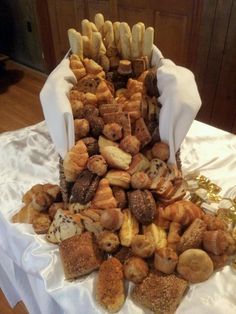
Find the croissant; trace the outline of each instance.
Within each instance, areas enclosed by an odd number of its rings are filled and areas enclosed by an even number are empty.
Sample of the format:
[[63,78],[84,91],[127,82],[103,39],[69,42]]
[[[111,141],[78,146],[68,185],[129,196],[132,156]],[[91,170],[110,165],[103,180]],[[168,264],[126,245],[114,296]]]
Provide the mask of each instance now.
[[77,177],[81,171],[85,168],[87,161],[89,157],[86,146],[82,140],[79,140],[67,153],[65,157],[63,162],[64,172],[66,179],[66,181],[71,182],[75,182]]
[[163,248],[167,246],[167,235],[166,231],[162,228],[153,223],[147,226],[143,226],[143,234],[153,241],[157,250]]
[[186,200],[180,200],[166,207],[163,212],[163,218],[165,218],[171,221],[177,222],[183,225],[188,225],[192,223],[196,218],[201,218],[203,214],[202,210],[196,205],[190,201]]
[[130,78],[128,81],[127,86],[127,93],[128,97],[130,94],[130,96],[136,93],[143,93],[143,83],[136,80],[134,80]]
[[91,74],[94,74],[95,75],[103,71],[102,67],[93,60],[91,59],[85,58],[83,61],[85,67],[87,72]]
[[99,84],[96,91],[97,101],[98,99],[99,104],[108,103],[112,103],[114,99],[114,96],[113,98],[112,94],[105,81],[104,80],[99,83]]
[[99,183],[97,190],[94,197],[92,201],[92,206],[96,207],[97,208],[105,209],[112,208],[116,208],[117,206],[117,202],[113,195],[112,190],[107,179],[103,178]]
[[213,231],[206,231],[203,236],[203,246],[205,250],[210,252],[216,255],[220,255],[225,254],[227,250],[231,244],[230,238],[228,232],[227,232],[223,230],[215,230]]
[[86,75],[86,71],[84,66],[82,62],[78,59],[77,60],[73,58],[73,59],[70,60],[70,67],[75,76],[76,76],[77,80],[79,80]]

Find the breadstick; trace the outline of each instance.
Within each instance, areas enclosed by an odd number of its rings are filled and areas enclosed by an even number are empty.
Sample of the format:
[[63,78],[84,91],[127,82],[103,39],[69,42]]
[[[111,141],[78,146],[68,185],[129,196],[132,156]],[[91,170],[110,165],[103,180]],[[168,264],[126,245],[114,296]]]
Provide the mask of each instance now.
[[84,57],[91,57],[91,53],[90,42],[89,38],[86,36],[82,36],[83,46],[83,51]]
[[101,13],[97,13],[95,16],[94,21],[95,19],[95,24],[98,30],[99,31],[100,31],[104,23],[104,18],[102,14]]
[[114,45],[114,37],[113,26],[111,21],[107,20],[107,22],[106,20],[103,26],[103,32],[104,32],[103,34],[106,48],[113,47]]
[[81,34],[74,29],[69,29],[68,32],[68,36],[70,45],[72,52],[72,53],[77,54],[82,60],[83,58],[83,42]]
[[125,22],[121,22],[119,28],[120,34],[121,52],[123,58],[126,59],[130,59],[131,57],[131,33],[129,25]]
[[114,39],[115,45],[119,52],[120,54],[121,52],[120,38],[120,34],[119,30],[120,22],[114,22],[113,25]]
[[90,22],[91,28],[93,33],[94,32],[98,32],[98,30],[96,26],[93,22]]
[[140,57],[141,55],[141,35],[142,29],[140,25],[139,24],[135,24],[132,28],[132,35],[131,50],[132,58],[135,59]]
[[86,36],[90,39],[88,40],[91,40],[92,34],[92,27],[89,21],[90,20],[84,19],[83,19],[81,23],[82,27],[82,35]]
[[99,32],[94,32],[92,33],[91,44],[91,56],[93,60],[97,61],[98,59],[99,54],[100,52],[101,44],[102,40],[101,35]]
[[153,47],[154,31],[155,30],[151,27],[148,27],[145,31],[144,35],[143,48],[143,55],[148,57],[149,63],[151,59],[151,57]]
[[144,35],[145,31],[145,24],[141,22],[136,23],[139,25],[140,25],[141,29],[141,37],[140,41],[141,39],[140,48],[140,56],[142,56],[143,50]]

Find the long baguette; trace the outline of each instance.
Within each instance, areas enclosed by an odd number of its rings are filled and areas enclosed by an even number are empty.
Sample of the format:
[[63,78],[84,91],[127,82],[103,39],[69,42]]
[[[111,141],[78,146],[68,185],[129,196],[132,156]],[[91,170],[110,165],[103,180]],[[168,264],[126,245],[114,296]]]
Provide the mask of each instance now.
[[107,20],[107,22],[106,20],[103,26],[103,33],[105,45],[107,49],[111,47],[114,47],[114,37],[113,26],[111,21]]
[[89,20],[85,19],[83,19],[81,23],[82,29],[82,34],[83,36],[87,36],[89,39],[90,40],[91,40],[92,34],[92,26]]
[[94,32],[92,33],[91,44],[91,56],[93,60],[98,61],[98,57],[100,52],[102,39],[101,34],[98,32]]
[[95,22],[96,28],[97,26],[98,31],[100,31],[104,23],[104,17],[101,13],[97,13],[95,16],[94,20]]
[[86,36],[82,36],[83,46],[83,51],[84,57],[91,57],[91,52],[90,41],[88,37]]
[[144,35],[143,48],[143,55],[148,57],[149,63],[150,61],[153,47],[154,33],[154,29],[152,27],[148,27],[145,31]]
[[133,59],[138,58],[140,57],[142,52],[141,49],[141,44],[142,44],[141,40],[142,30],[141,25],[137,24],[135,24],[132,28],[132,34],[131,51],[132,57]]
[[125,59],[130,59],[131,57],[131,38],[132,38],[130,29],[129,25],[125,22],[121,22],[119,26],[120,36],[121,50],[122,58]]
[[119,30],[120,22],[116,21],[118,22],[114,22],[113,24],[114,38],[115,45],[121,55],[121,49],[120,38],[120,34]]
[[82,60],[83,58],[83,42],[81,34],[74,29],[69,29],[68,32],[69,43],[72,51],[72,53],[77,54]]

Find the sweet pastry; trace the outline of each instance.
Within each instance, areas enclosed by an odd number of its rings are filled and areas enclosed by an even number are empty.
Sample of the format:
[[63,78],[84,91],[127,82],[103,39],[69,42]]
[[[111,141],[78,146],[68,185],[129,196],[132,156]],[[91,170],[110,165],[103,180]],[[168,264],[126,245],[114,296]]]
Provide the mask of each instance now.
[[122,263],[120,263],[118,259],[114,258],[109,258],[108,260],[104,261],[101,265],[99,269],[96,287],[95,288],[96,299],[107,311],[111,313],[118,312],[124,304],[125,300],[124,280]]
[[[151,189],[156,189],[157,187],[162,185],[164,181],[163,178],[167,173],[168,169],[166,163],[159,159],[155,158],[156,159],[152,159],[150,163],[150,167],[147,172],[148,175],[151,179],[152,180]],[[161,181],[161,185],[160,183]]]
[[214,269],[212,260],[211,259],[208,254],[204,251],[199,249],[188,249],[179,256],[179,260],[177,266],[177,270],[180,275],[186,280],[192,283],[198,283],[207,280],[212,274]]
[[61,199],[61,194],[60,187],[57,185],[46,183],[48,184],[37,184],[31,187],[31,189],[26,192],[23,196],[21,201],[27,205],[30,204],[33,200],[33,198],[36,194],[41,193],[46,193],[52,198],[54,202],[62,200]]
[[120,60],[119,63],[118,70],[117,70],[119,74],[124,75],[128,75],[132,73],[132,66],[131,61],[127,60]]
[[122,246],[127,247],[131,246],[132,241],[135,235],[137,235],[139,231],[139,226],[138,222],[129,209],[126,209],[122,211],[124,215],[123,218],[123,222],[120,229],[119,234],[120,241]]
[[119,208],[110,208],[103,210],[103,211],[101,215],[100,222],[103,228],[114,231],[117,230],[119,230],[123,222],[123,214]]
[[84,229],[96,235],[103,231],[103,228],[100,222],[101,212],[102,212],[101,210],[93,209],[87,209],[78,214],[83,224],[84,228]]
[[204,232],[203,239],[203,244],[204,250],[205,250],[212,253],[216,255],[221,255],[225,253],[230,243],[229,244],[229,239],[228,234],[226,231],[222,230],[211,230],[213,231],[208,231]]
[[131,211],[134,215],[138,221],[144,225],[147,225],[151,223],[154,219],[155,214],[156,210],[156,206],[155,201],[150,191],[148,190],[135,190],[128,193],[129,207]]
[[114,98],[109,88],[104,80],[100,82],[96,90],[96,94],[98,101],[99,104],[110,103],[114,100]]
[[113,146],[117,147],[120,145],[117,143],[107,139],[103,136],[99,136],[98,143],[100,153],[104,147],[105,148],[107,146]]
[[199,248],[202,242],[204,233],[206,230],[206,225],[204,221],[198,218],[192,222],[192,223],[185,231],[181,237],[179,242],[177,246],[177,250],[180,254],[181,253],[188,249],[193,248]]
[[58,209],[50,226],[47,233],[46,237],[49,242],[54,243],[60,243],[60,242],[77,234],[81,234],[83,230],[83,227],[78,225],[72,218],[64,214],[64,212],[60,209]]
[[122,137],[122,126],[117,123],[108,123],[110,124],[105,124],[103,131],[103,133],[106,137],[107,138],[112,141],[116,141],[121,139]]
[[83,117],[89,121],[94,117],[98,117],[99,113],[98,107],[97,109],[94,105],[88,104],[84,106],[83,113]]
[[119,112],[107,113],[103,115],[103,119],[106,124],[108,123],[112,123],[114,122],[119,124],[122,126],[123,134],[124,137],[128,135],[131,135],[131,124],[130,117],[129,113],[125,112],[121,112],[117,111]]
[[168,160],[169,156],[169,145],[163,142],[158,142],[160,143],[155,143],[152,148],[152,154],[154,158],[157,158],[164,161]]
[[136,136],[128,135],[121,140],[120,144],[120,148],[126,152],[132,154],[130,155],[135,155],[139,152],[140,148],[140,141],[135,137]]
[[132,61],[132,66],[135,77],[139,77],[145,70],[146,67],[144,59],[140,58],[138,58],[133,60]]
[[94,197],[92,201],[92,205],[96,208],[106,209],[109,208],[117,208],[117,202],[113,195],[111,188],[107,179],[104,178],[100,180],[97,190]]
[[183,179],[174,182],[173,188],[169,190],[169,192],[165,195],[159,198],[162,203],[167,205],[170,204],[177,202],[178,200],[182,200],[186,193],[187,189],[187,184],[185,180]]
[[110,104],[101,104],[99,107],[99,112],[102,117],[105,115],[103,114],[113,113],[118,112],[120,110],[120,106],[118,104],[114,103]]
[[144,258],[146,258],[152,256],[155,250],[155,246],[153,241],[151,239],[144,235],[135,235],[132,240],[131,244],[131,248],[134,255]]
[[66,176],[66,181],[71,182],[75,182],[77,178],[80,173],[85,167],[88,159],[88,155],[87,148],[83,141],[79,140],[67,153],[65,156],[63,163],[65,178]]
[[106,146],[101,150],[101,154],[105,159],[109,166],[117,169],[126,170],[128,169],[132,159],[131,155],[125,152],[119,148],[114,146]]
[[143,279],[147,277],[149,270],[148,264],[141,258],[139,257],[130,257],[129,259],[124,262],[123,269],[125,278],[130,281],[136,284],[140,283],[144,280]]
[[42,214],[38,216],[37,215],[34,219],[33,217],[32,223],[34,230],[37,234],[46,234],[48,231],[51,224],[51,220],[48,214]]
[[177,246],[180,241],[181,237],[180,236],[181,226],[182,225],[176,222],[171,222],[169,228],[167,239],[167,246],[175,250],[177,250]]
[[70,67],[75,76],[77,80],[78,81],[86,75],[86,70],[82,62],[78,59],[74,60],[76,59],[70,58]]
[[84,93],[83,96],[83,102],[84,106],[91,105],[95,107],[97,106],[97,100],[98,102],[96,95],[92,93],[88,92],[86,93]]
[[86,209],[91,207],[91,202],[89,202],[85,204],[81,204],[77,202],[78,203],[68,203],[67,205],[68,209],[71,214],[75,214],[80,213],[80,212],[85,210]]
[[83,138],[87,136],[89,132],[89,122],[85,119],[76,119],[75,118],[74,123],[75,139],[76,143],[79,139]]
[[196,205],[190,201],[186,200],[181,200],[169,205],[164,209],[163,213],[163,217],[171,221],[177,222],[183,225],[188,225],[192,223],[196,218],[201,218],[202,216],[202,210]]
[[101,117],[93,116],[88,118],[90,127],[90,132],[93,137],[97,138],[102,134],[104,126],[104,122],[102,118]]
[[143,147],[149,143],[151,143],[150,142],[152,138],[150,133],[147,127],[147,126],[144,121],[143,118],[140,118],[135,121],[135,127],[134,134],[140,142],[141,143],[141,147]]
[[98,142],[95,138],[91,137],[86,137],[82,139],[82,140],[86,146],[87,147],[87,151],[89,156],[90,157],[94,155],[97,155],[99,153],[99,149]]
[[127,83],[127,93],[128,97],[136,93],[140,93],[143,94],[143,83],[139,81],[129,78],[128,82]]
[[103,71],[102,67],[98,64],[92,59],[85,58],[83,61],[83,63],[85,67],[87,73],[93,74],[95,75],[101,72],[102,71]]
[[82,101],[78,100],[70,100],[71,107],[73,116],[74,118],[78,118],[79,119],[83,117],[83,111],[84,105]]
[[77,87],[78,91],[81,91],[85,93],[88,92],[95,94],[97,89],[97,87],[101,79],[97,77],[89,75],[86,75],[86,76],[79,80],[77,84]]
[[99,176],[104,176],[107,171],[107,164],[103,156],[99,155],[92,155],[88,160],[87,164],[87,168],[93,173],[97,174]]
[[131,294],[133,300],[139,304],[149,309],[155,313],[175,313],[176,310],[183,297],[188,285],[186,281],[177,277],[176,275],[161,276],[151,273],[141,282],[141,283],[135,286]]
[[151,180],[148,175],[144,172],[142,171],[141,171],[134,173],[131,177],[131,185],[133,189],[141,189],[139,190],[145,189],[149,189],[151,185]]
[[136,172],[142,171],[146,171],[150,166],[150,162],[149,161],[143,154],[139,153],[132,157],[132,160],[128,170],[126,171],[131,175],[132,175]]
[[120,243],[119,238],[116,233],[109,231],[103,231],[99,233],[97,237],[97,241],[99,248],[103,251],[107,253],[111,253],[115,252],[118,248]]
[[84,205],[91,201],[95,194],[99,184],[100,179],[99,176],[86,169],[85,168],[79,175],[74,185],[73,186],[71,196],[71,202],[74,203],[79,203]]
[[54,203],[49,207],[48,212],[50,218],[53,219],[58,209],[66,210],[66,204],[62,202],[58,202]]
[[164,247],[156,251],[154,257],[154,265],[155,269],[162,272],[166,274],[170,274],[174,272],[176,266],[178,261],[178,257],[176,253],[172,248],[168,247]]
[[65,276],[67,280],[75,279],[84,275],[88,274],[97,269],[101,265],[102,261],[102,257],[99,251],[93,235],[89,232],[85,232],[80,235],[76,235],[69,238],[61,242],[59,249],[60,254],[64,270]]
[[131,179],[129,173],[125,172],[127,171],[117,170],[109,170],[106,175],[105,178],[110,182],[108,183],[112,186],[116,186],[120,187],[124,189],[129,189],[130,185],[130,181]]
[[110,68],[110,61],[107,55],[103,54],[100,54],[99,57],[99,63],[106,73],[107,72],[108,72]]
[[166,230],[169,230],[171,222],[164,218],[163,217],[163,204],[161,204],[157,203],[155,216],[153,223],[158,226]]
[[119,250],[117,252],[114,256],[116,258],[117,258],[123,265],[125,261],[129,259],[129,258],[133,256],[133,254],[130,247],[120,246]]
[[159,226],[158,226],[153,223],[147,226],[143,226],[143,233],[148,239],[154,243],[156,251],[157,250],[163,248],[167,246],[167,235],[165,230]]
[[117,186],[113,186],[112,189],[113,194],[117,202],[117,207],[123,209],[127,207],[127,201],[126,192],[121,188]]
[[215,230],[226,230],[226,226],[225,222],[221,219],[211,214],[207,213],[208,214],[203,215],[203,220],[206,224],[207,228],[208,231]]
[[52,205],[53,201],[53,200],[52,196],[47,193],[42,191],[43,192],[33,193],[32,197],[31,206],[36,210],[40,212],[45,211]]

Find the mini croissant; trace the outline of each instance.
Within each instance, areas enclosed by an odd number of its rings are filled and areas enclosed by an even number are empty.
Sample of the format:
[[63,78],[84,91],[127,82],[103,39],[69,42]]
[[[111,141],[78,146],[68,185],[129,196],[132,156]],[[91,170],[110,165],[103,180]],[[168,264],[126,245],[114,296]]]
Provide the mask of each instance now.
[[70,60],[70,67],[75,76],[76,76],[77,80],[79,80],[86,75],[86,70],[83,64],[80,60],[78,57],[78,59],[72,58]]
[[89,157],[86,146],[82,140],[79,140],[67,153],[64,159],[63,166],[66,179],[66,181],[71,182],[75,182],[80,172],[85,168],[87,161]]
[[112,208],[116,208],[117,206],[117,202],[113,195],[112,190],[110,187],[109,182],[108,180],[104,178],[100,181],[95,195],[92,202],[92,205],[97,208],[105,209]]
[[196,205],[190,201],[186,200],[180,200],[166,207],[163,212],[163,217],[171,221],[177,222],[183,225],[188,225],[192,223],[196,218],[201,218],[203,214],[201,209]]
[[108,104],[113,102],[114,98],[109,88],[104,80],[99,83],[99,84],[96,91],[96,94],[99,104],[104,104],[104,103]]

